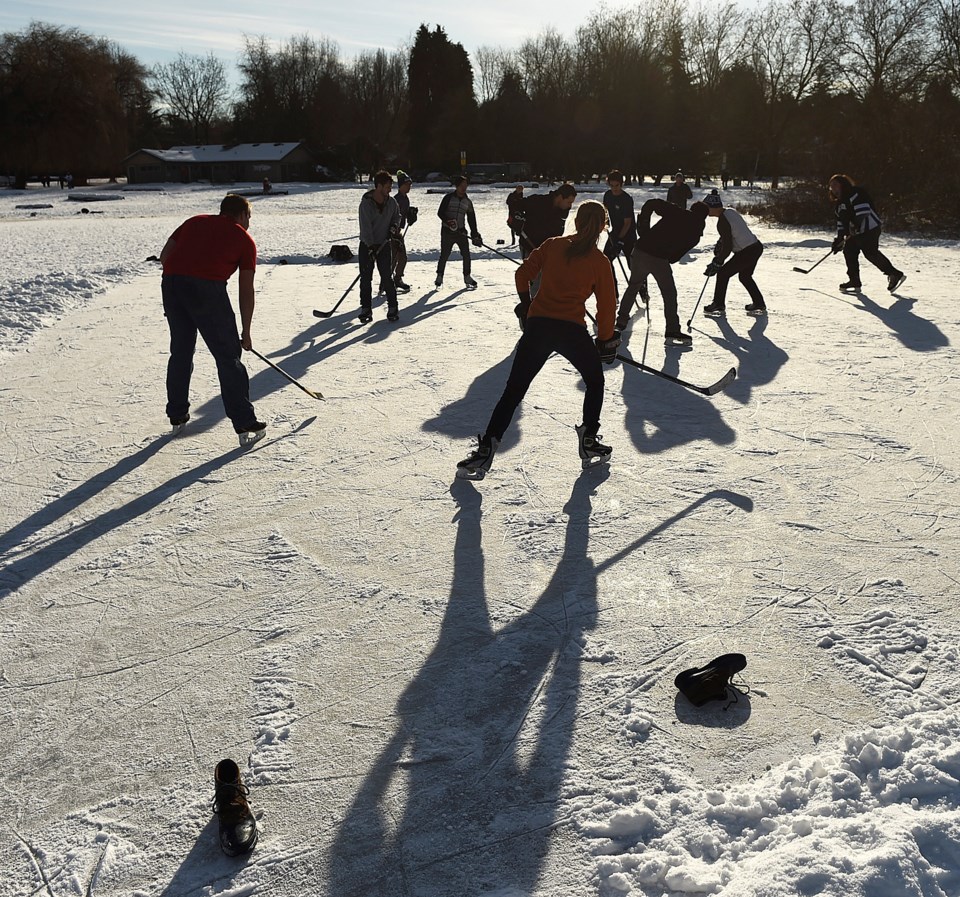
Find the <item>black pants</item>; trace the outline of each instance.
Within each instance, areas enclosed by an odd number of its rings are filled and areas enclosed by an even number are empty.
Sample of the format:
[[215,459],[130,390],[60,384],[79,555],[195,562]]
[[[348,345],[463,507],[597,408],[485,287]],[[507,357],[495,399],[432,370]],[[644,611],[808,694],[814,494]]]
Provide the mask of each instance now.
[[226,414],[238,432],[245,430],[257,419],[249,399],[249,381],[247,371],[241,360],[241,344],[234,313],[230,303],[225,282],[213,281],[180,275],[163,275],[161,285],[164,311],[170,331],[170,357],[168,361],[166,381],[167,397],[166,413],[171,420],[185,417],[189,409],[189,388],[193,366],[193,359],[198,331],[216,361],[222,399]]
[[722,267],[717,276],[713,301],[715,305],[724,306],[726,293],[728,284],[734,275],[738,276],[741,283],[747,291],[755,305],[766,306],[761,291],[752,277],[763,251],[763,244],[757,241],[744,249],[733,254]]
[[458,247],[463,259],[463,277],[469,277],[471,270],[471,263],[470,244],[466,233],[452,230],[445,226],[441,229],[440,250],[437,272],[438,278],[442,279],[447,261],[454,245]]
[[877,227],[865,233],[857,235],[852,239],[848,239],[844,246],[843,252],[846,263],[849,280],[856,285],[861,285],[859,257],[860,253],[883,273],[888,277],[896,272],[894,266],[878,248],[882,227]]
[[392,251],[391,240],[380,245],[379,249],[374,256],[368,246],[361,241],[359,245],[358,254],[360,278],[360,295],[361,307],[368,309],[372,306],[372,282],[375,266],[380,276],[380,283],[385,287],[389,309],[397,308],[397,296],[392,273]]
[[586,387],[583,403],[583,420],[586,435],[594,436],[598,433],[604,394],[604,377],[601,360],[593,339],[584,326],[574,322],[542,317],[529,317],[522,335],[517,345],[511,371],[503,394],[492,414],[485,434],[501,440],[527,390],[551,354],[555,352],[568,360],[583,377]]

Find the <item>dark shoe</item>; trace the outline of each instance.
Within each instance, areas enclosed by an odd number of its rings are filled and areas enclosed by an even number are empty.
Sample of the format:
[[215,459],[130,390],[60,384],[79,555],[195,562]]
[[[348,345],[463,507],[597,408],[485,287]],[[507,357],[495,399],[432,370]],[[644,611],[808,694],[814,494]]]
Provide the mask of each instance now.
[[401,293],[408,293],[411,289],[410,285],[404,282],[399,276],[394,279],[394,284],[397,291]]
[[464,275],[464,281],[465,287],[469,290],[475,290],[478,285],[476,281],[469,275]]
[[397,306],[393,306],[388,308],[387,316],[387,320],[391,322],[395,322],[399,320],[399,312]]
[[435,287],[438,288],[442,287],[443,283],[443,278],[442,274],[438,274],[435,280]]
[[906,275],[900,271],[895,271],[888,276],[888,291],[893,292],[905,281]]
[[664,346],[681,346],[688,347],[692,346],[692,336],[678,331],[676,332],[669,331],[665,333]]
[[358,316],[358,321],[362,324],[366,324],[371,322],[373,317],[371,307],[363,306]]
[[266,423],[255,420],[245,427],[241,429],[236,429],[239,439],[239,443],[242,447],[251,445],[264,437],[266,429]]
[[615,329],[621,333],[627,328],[630,322],[630,317],[627,315],[619,314],[616,319],[615,325]]
[[578,436],[578,449],[583,469],[587,469],[596,464],[608,462],[612,454],[612,448],[602,443],[602,438],[599,434],[591,435],[585,435],[585,425],[580,424],[575,428]]
[[499,444],[499,440],[492,436],[484,435],[478,437],[478,447],[466,458],[457,465],[456,477],[463,479],[482,480],[490,468]]
[[219,841],[223,852],[229,856],[234,856],[251,851],[258,839],[258,831],[255,819],[247,801],[249,789],[243,784],[238,766],[232,759],[224,759],[218,763],[214,773],[215,793],[212,804],[219,821]]
[[839,289],[843,292],[852,293],[860,292],[861,288],[861,284],[853,281],[849,281],[839,285]]
[[725,700],[732,691],[733,698],[732,702],[736,702],[738,691],[729,683],[733,676],[745,668],[747,662],[744,654],[730,653],[716,658],[705,666],[684,670],[675,677],[675,685],[693,705],[699,707],[713,700]]
[[190,418],[190,414],[187,414],[182,416],[174,418],[170,418],[171,430],[171,435],[177,435],[183,430]]
[[720,318],[721,317],[725,317],[725,307],[723,304],[711,303],[705,306],[703,311],[705,316]]
[[754,302],[745,306],[745,310],[748,315],[757,316],[762,316],[766,314],[766,308],[765,304],[759,304]]

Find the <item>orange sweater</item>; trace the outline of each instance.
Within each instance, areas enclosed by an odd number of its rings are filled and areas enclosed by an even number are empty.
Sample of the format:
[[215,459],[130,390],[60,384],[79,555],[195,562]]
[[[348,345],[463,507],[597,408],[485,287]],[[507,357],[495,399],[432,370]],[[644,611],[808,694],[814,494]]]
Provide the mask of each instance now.
[[573,240],[572,236],[550,238],[531,253],[515,273],[518,292],[526,292],[538,274],[542,274],[541,284],[528,313],[529,317],[546,317],[570,321],[585,326],[585,301],[592,294],[596,296],[598,337],[609,340],[613,335],[616,310],[615,286],[610,262],[596,246],[585,256],[568,259],[565,252]]

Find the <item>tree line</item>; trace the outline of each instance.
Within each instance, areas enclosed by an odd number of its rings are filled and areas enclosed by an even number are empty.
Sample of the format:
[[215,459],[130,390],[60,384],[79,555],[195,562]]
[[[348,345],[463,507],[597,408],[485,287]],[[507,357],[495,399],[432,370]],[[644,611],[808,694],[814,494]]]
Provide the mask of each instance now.
[[346,60],[331,39],[296,36],[277,46],[263,37],[245,36],[233,89],[224,64],[214,56],[179,55],[173,62],[148,69],[110,41],[40,22],[0,38],[0,172],[20,177],[69,169],[80,176],[116,173],[120,159],[137,148],[203,143],[305,141],[331,170],[403,167],[414,172],[459,170],[461,150],[474,162],[525,161],[544,179],[579,179],[617,166],[631,177],[661,177],[674,171],[770,180],[776,189],[788,177],[784,214],[803,215],[805,178],[819,190],[828,174],[842,170],[871,185],[901,226],[954,226],[960,218],[945,198],[957,196],[960,107],[960,0],[772,0],[760,6],[688,4],[685,0],[643,0],[625,7],[595,9],[568,39],[550,27],[511,50],[483,46],[471,56],[440,27],[419,26],[409,49],[367,51]]

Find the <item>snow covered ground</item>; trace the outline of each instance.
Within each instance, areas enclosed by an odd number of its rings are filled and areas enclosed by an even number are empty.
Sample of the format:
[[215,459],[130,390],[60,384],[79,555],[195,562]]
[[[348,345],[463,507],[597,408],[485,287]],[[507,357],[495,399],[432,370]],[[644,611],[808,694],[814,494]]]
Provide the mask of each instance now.
[[[840,258],[798,275],[828,250],[831,233],[757,227],[767,248],[757,274],[771,312],[767,319],[744,316],[745,292],[731,284],[727,320],[695,319],[693,352],[664,351],[657,291],[650,323],[635,317],[625,350],[648,365],[705,386],[735,364],[739,379],[712,399],[626,366],[608,368],[603,433],[615,450],[609,470],[580,471],[573,430],[583,397],[575,371],[555,358],[534,384],[486,480],[473,485],[452,475],[501,392],[517,336],[512,262],[484,249],[475,254],[476,292],[463,292],[456,253],[442,289],[433,289],[441,196],[413,187],[421,219],[407,234],[411,258],[399,324],[356,324],[356,292],[326,321],[310,312],[333,307],[357,271],[325,259],[332,243],[355,243],[359,187],[292,186],[289,196],[256,197],[251,230],[260,248],[254,346],[327,399],[317,403],[251,355],[252,394],[269,438],[243,452],[223,416],[212,359],[198,351],[189,430],[171,441],[163,412],[166,338],[156,265],[145,261],[188,214],[215,211],[223,190],[196,186],[152,191],[94,188],[119,200],[67,200],[59,189],[0,194],[0,374],[2,378],[0,545],[0,895],[439,897],[564,897],[658,895],[893,897],[960,894],[960,643],[958,519],[956,244],[884,236],[882,247],[909,278],[895,296],[868,264],[861,296],[839,295]],[[214,765],[225,756],[241,764],[261,826],[261,842],[247,858],[221,855],[209,806]],[[732,650],[745,653],[747,695],[731,706],[692,707],[673,687],[675,673]],[[505,188],[473,188],[484,241],[506,253]],[[677,267],[682,323],[691,315],[715,237],[712,221],[700,248]]]

